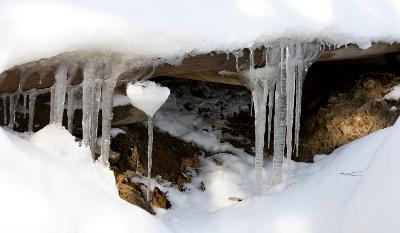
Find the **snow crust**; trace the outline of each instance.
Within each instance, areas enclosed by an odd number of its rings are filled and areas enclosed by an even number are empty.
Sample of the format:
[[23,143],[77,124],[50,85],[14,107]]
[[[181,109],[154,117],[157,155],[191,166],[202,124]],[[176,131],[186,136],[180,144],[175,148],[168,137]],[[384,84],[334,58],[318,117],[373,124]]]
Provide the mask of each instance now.
[[91,159],[89,149],[80,146],[66,130],[58,126],[50,125],[25,140],[0,128],[0,160],[0,207],[0,232],[17,233],[23,232],[42,233],[50,233],[75,232],[79,233],[94,232],[104,233],[113,232],[132,232],[136,231],[153,233],[158,232],[170,232],[170,230],[147,212],[120,199],[115,185],[110,185],[114,178],[112,172],[100,164],[95,164]]
[[170,91],[168,87],[163,87],[155,82],[149,81],[141,81],[133,83],[128,83],[126,91],[128,97],[132,104],[132,105],[146,113],[149,117],[153,117],[155,113],[165,102],[168,98]]
[[400,224],[397,217],[400,216],[400,203],[399,199],[400,193],[400,186],[398,180],[400,176],[400,169],[398,168],[400,160],[400,146],[399,142],[400,134],[400,119],[398,119],[395,125],[389,131],[383,143],[380,145],[368,166],[365,173],[356,187],[348,201],[348,205],[346,209],[346,213],[343,218],[344,222],[343,231],[349,233],[362,232],[366,233],[381,232],[393,233],[398,231]]
[[282,38],[293,38],[304,40],[317,38],[333,44],[357,43],[362,48],[368,48],[374,40],[388,42],[399,41],[400,31],[396,29],[400,22],[400,3],[396,0],[367,0],[363,1],[327,0],[284,0],[280,1],[268,0],[222,0],[186,1],[172,0],[167,2],[162,0],[148,1],[135,0],[131,1],[123,0],[110,1],[80,0],[39,1],[19,0],[10,1],[0,1],[0,73],[14,65],[52,56],[68,51],[85,50],[95,50],[119,52],[138,58],[146,57],[172,59],[191,53],[205,53],[213,50],[222,51],[231,51],[238,48],[249,47],[256,43],[270,41]]
[[[253,197],[254,161],[250,156],[221,153],[208,158],[201,159],[202,165],[200,175],[192,177],[192,184],[187,185],[188,192],[183,193],[164,185],[160,185],[161,189],[168,192],[173,208],[168,211],[159,210],[160,218],[176,232],[248,232],[279,233],[296,232],[303,233],[374,232],[395,232],[399,227],[398,221],[393,221],[398,215],[399,206],[398,195],[399,185],[387,177],[399,177],[396,167],[400,158],[395,155],[400,148],[388,144],[387,140],[394,142],[400,129],[399,125],[379,131],[341,147],[336,150],[329,156],[316,156],[314,164],[296,163],[291,186],[285,188],[278,186],[273,188],[265,186],[265,195],[261,197]],[[264,166],[263,173],[267,178],[271,176],[272,161],[268,161]],[[385,164],[387,150],[392,150],[390,161],[392,165],[388,168]],[[204,191],[199,191],[198,186],[202,181],[206,187]],[[382,190],[372,188],[381,181]],[[350,223],[350,228],[341,227],[344,221]],[[232,197],[241,198],[242,202],[233,201]],[[354,191],[359,183],[360,191]],[[379,165],[374,165],[376,160],[380,160]],[[389,225],[384,225],[387,219]],[[393,130],[398,133],[392,135]]]

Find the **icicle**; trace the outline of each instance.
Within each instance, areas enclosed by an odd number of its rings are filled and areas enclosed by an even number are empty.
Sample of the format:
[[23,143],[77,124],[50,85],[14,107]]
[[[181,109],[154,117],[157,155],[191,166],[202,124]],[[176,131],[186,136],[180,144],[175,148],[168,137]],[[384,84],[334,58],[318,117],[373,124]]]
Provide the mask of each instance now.
[[55,106],[54,108],[55,96],[55,89],[54,84],[50,89],[50,119],[49,123],[53,123],[54,121],[54,114]]
[[34,92],[30,92],[32,93],[29,93],[29,110],[28,117],[29,115],[28,128],[28,132],[33,132],[33,124],[34,120],[35,106],[37,95],[38,94]]
[[96,64],[92,62],[89,62],[85,67],[83,72],[84,76],[83,83],[82,105],[83,103],[82,110],[82,131],[83,143],[88,146],[90,146],[90,141],[91,135],[90,131],[91,127],[92,107],[93,101],[93,94],[95,87],[95,76]]
[[148,182],[147,197],[147,201],[150,201],[151,183],[151,177],[152,163],[152,159],[153,141],[153,126],[152,117],[150,116],[148,116],[148,156]]
[[73,131],[73,124],[74,116],[76,105],[76,96],[79,90],[76,88],[81,88],[79,87],[72,87],[74,88],[70,88],[67,93],[67,119],[68,124],[67,126],[68,130],[72,135]]
[[295,126],[294,141],[295,147],[296,157],[298,157],[299,139],[300,124],[301,110],[302,93],[304,74],[303,75],[304,70],[303,65],[304,64],[300,63],[297,66],[297,72],[296,83],[295,112]]
[[27,106],[26,108],[27,100],[27,93],[25,92],[22,93],[23,97],[23,104],[24,114],[24,118],[26,118],[27,114]]
[[62,125],[63,116],[66,91],[67,83],[66,85],[67,79],[68,68],[61,64],[60,68],[59,66],[55,75],[55,83],[53,88],[52,89],[52,93],[51,98],[55,99],[51,101],[52,103],[51,108],[53,109],[52,112],[53,115],[51,124],[52,123],[54,123],[58,125]]
[[255,145],[256,149],[255,160],[255,175],[256,185],[255,183],[256,191],[256,195],[262,195],[262,184],[263,178],[262,180],[263,160],[264,156],[263,152],[264,144],[264,140],[266,117],[266,99],[264,95],[265,84],[265,80],[259,80],[256,85],[253,86],[252,95],[254,104],[255,118],[255,135],[256,141]]
[[108,162],[110,149],[111,139],[110,131],[111,129],[111,124],[113,116],[113,97],[114,89],[116,85],[116,81],[113,77],[103,82],[102,91],[103,96],[102,97],[102,136],[101,155],[100,159],[104,165],[109,166]]
[[287,102],[286,109],[286,135],[286,152],[288,161],[291,161],[292,149],[293,124],[294,112],[295,95],[296,89],[295,90],[296,78],[296,55],[295,50],[296,44],[293,46],[287,46],[286,49],[286,89],[287,97],[286,104]]
[[95,82],[95,88],[93,92],[93,98],[91,114],[91,125],[90,134],[91,132],[90,139],[90,146],[93,156],[96,148],[97,137],[98,125],[98,120],[100,107],[101,101],[101,92],[102,80],[100,79],[96,79]]
[[249,54],[249,69],[254,69],[254,50],[253,48],[249,48],[250,53]]
[[239,66],[239,58],[243,55],[243,51],[241,50],[237,50],[231,53],[234,55],[236,64],[236,72],[239,72],[240,67]]
[[2,97],[3,107],[3,124],[6,125],[7,123],[7,96],[3,95]]
[[14,128],[16,113],[16,106],[18,102],[20,96],[20,92],[18,91],[15,93],[10,95],[9,98],[9,122],[8,126],[11,130],[12,129]]
[[272,184],[279,184],[282,180],[282,168],[284,156],[285,147],[286,127],[286,88],[285,55],[285,48],[281,48],[280,77],[277,81],[276,85],[275,98],[275,104],[274,127],[274,156],[273,161]]
[[267,133],[268,143],[267,147],[269,150],[270,146],[272,136],[271,133],[271,128],[273,112],[274,103],[275,91],[275,76],[271,77],[269,88],[270,87],[268,98],[268,114],[267,129]]

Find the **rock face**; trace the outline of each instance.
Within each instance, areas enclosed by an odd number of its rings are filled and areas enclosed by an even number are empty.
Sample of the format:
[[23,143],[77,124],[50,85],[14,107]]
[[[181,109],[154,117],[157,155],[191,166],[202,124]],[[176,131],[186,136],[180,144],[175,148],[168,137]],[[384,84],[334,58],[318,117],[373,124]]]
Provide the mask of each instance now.
[[[304,161],[312,161],[313,155],[318,154],[328,154],[338,147],[368,134],[389,126],[393,124],[399,115],[399,111],[390,108],[397,103],[391,103],[383,99],[384,95],[390,91],[392,87],[400,82],[400,77],[397,76],[397,72],[388,68],[383,70],[359,69],[357,71],[351,70],[334,71],[325,67],[325,73],[318,71],[316,73],[309,75],[305,85],[306,88],[304,92],[307,96],[303,100],[303,118],[301,132],[300,156],[298,159]],[[324,67],[315,67],[315,69],[321,69]]]

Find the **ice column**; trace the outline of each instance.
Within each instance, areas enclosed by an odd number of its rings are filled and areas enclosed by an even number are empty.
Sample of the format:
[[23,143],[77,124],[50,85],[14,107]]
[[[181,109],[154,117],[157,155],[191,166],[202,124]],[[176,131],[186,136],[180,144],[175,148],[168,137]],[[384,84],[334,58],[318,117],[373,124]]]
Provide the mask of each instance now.
[[[274,151],[272,180],[273,184],[277,184],[283,181],[283,177],[289,177],[290,173],[290,162],[293,152],[293,139],[295,144],[294,147],[297,155],[298,148],[300,124],[302,85],[305,74],[305,67],[307,67],[320,55],[320,44],[315,42],[310,43],[288,43],[281,47],[280,77],[276,84],[275,103],[274,132]],[[283,170],[283,165],[285,154],[286,150],[287,165]]]
[[[93,140],[91,131],[92,121],[93,121],[92,117],[97,114],[93,114],[93,107],[95,99],[95,93],[96,84],[95,80],[96,76],[97,64],[94,62],[89,62],[84,68],[83,74],[84,78],[83,80],[82,103],[83,103],[82,110],[82,125],[83,143],[88,146],[90,146]],[[94,151],[92,151],[92,152],[94,156]]]
[[7,123],[7,97],[8,99],[7,95],[3,95],[2,97],[3,111],[3,124],[6,125]]
[[275,102],[274,128],[274,144],[273,165],[273,169],[272,180],[273,184],[281,183],[282,179],[282,168],[284,156],[285,149],[286,127],[286,97],[287,99],[286,90],[286,72],[285,68],[286,58],[286,48],[281,48],[280,76],[276,83]]
[[67,95],[67,128],[68,130],[72,135],[73,131],[73,123],[76,104],[77,95],[81,93],[81,88],[82,88],[79,84],[78,86],[70,87],[68,88]]
[[[113,116],[113,97],[114,89],[116,85],[116,79],[113,77],[111,77],[103,82],[102,91],[103,94],[102,99],[102,138],[101,151],[101,155],[99,159],[101,162],[107,166],[109,166],[108,160],[109,158],[111,139],[110,130],[111,132],[111,124]],[[114,76],[118,77],[119,75]]]
[[68,70],[66,66],[62,65],[58,67],[58,68],[55,75],[55,83],[53,88],[52,89],[52,93],[51,98],[54,98],[54,100],[51,100],[51,109],[52,109],[51,113],[53,114],[52,121],[51,123],[54,123],[58,125],[62,125],[62,124],[64,109],[65,98],[67,86],[67,76]]

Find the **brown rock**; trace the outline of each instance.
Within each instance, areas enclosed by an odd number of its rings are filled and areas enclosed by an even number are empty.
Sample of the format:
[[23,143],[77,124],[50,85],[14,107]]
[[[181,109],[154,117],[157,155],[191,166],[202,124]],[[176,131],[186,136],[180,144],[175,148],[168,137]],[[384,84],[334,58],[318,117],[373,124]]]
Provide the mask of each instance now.
[[154,206],[160,208],[167,209],[171,207],[171,204],[167,198],[167,197],[166,193],[162,192],[158,187],[155,187],[154,191],[152,193],[152,198],[151,202],[152,206]]
[[118,187],[120,197],[126,201],[143,209],[147,211],[152,214],[156,214],[155,213],[151,206],[146,201],[145,193],[140,189],[137,184],[133,184],[129,182],[126,176],[122,174],[118,174],[116,177],[117,183],[117,189]]

